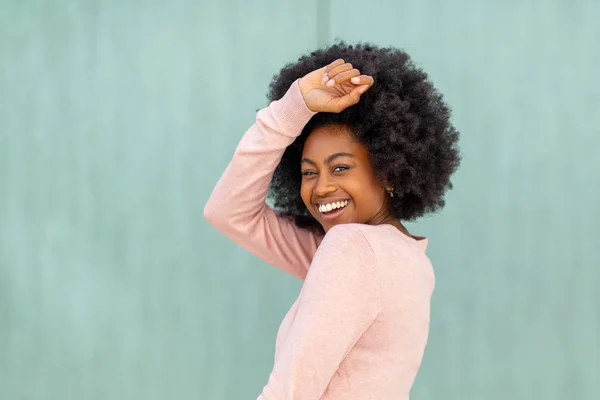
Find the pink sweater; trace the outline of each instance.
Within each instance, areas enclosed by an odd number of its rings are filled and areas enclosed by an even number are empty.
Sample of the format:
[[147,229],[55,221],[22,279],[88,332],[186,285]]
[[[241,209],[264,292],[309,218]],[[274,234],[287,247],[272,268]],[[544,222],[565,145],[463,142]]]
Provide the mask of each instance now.
[[296,81],[281,100],[273,102],[257,113],[256,123],[243,136],[230,163],[215,187],[204,209],[204,215],[217,229],[237,243],[263,260],[304,281],[300,294],[281,323],[277,336],[273,370],[258,400],[316,400],[321,399],[344,400],[388,400],[407,399],[422,359],[428,336],[431,297],[434,286],[434,273],[426,253],[427,239],[404,234],[391,225],[344,224],[333,226],[323,238],[299,227],[281,217],[265,203],[268,187],[274,171],[286,147],[291,144],[314,114],[306,107]]

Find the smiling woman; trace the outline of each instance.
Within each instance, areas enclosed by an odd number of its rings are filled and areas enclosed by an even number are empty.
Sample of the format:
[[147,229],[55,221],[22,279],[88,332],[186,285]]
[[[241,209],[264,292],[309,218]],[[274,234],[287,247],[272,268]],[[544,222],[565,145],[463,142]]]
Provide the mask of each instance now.
[[[459,165],[458,133],[450,122],[450,110],[423,70],[416,67],[405,52],[392,48],[379,48],[369,44],[347,45],[343,42],[324,49],[315,51],[284,67],[271,83],[268,97],[272,101],[281,99],[295,80],[336,59],[347,61],[344,65],[336,66],[326,77],[337,85],[330,89],[338,94],[347,93],[368,77],[373,80],[358,102],[344,109],[318,113],[311,118],[295,141],[286,148],[273,174],[269,194],[276,208],[298,226],[323,234],[328,228],[321,223],[308,205],[305,197],[298,194],[306,179],[301,173],[301,161],[305,156],[307,140],[313,141],[313,149],[325,144],[322,129],[329,132],[338,131],[346,133],[335,145],[343,141],[352,142],[366,151],[371,171],[379,186],[377,190],[384,194],[386,204],[377,204],[383,209],[373,215],[375,223],[392,218],[396,227],[407,233],[400,221],[412,221],[426,214],[443,208],[445,191],[452,188],[450,178]],[[359,223],[369,223],[368,213],[364,212]],[[316,93],[313,88],[306,96],[310,99]],[[320,140],[311,140],[315,134]],[[364,189],[372,187],[370,181]]]
[[[224,234],[261,259],[304,281],[300,294],[282,322],[277,335],[274,368],[259,398],[264,400],[369,399],[407,399],[425,350],[429,327],[430,301],[435,282],[433,269],[426,254],[427,238],[409,234],[401,219],[412,219],[443,206],[443,196],[459,163],[458,134],[449,122],[449,110],[422,71],[414,67],[405,53],[395,49],[381,49],[371,45],[349,46],[342,43],[314,52],[283,69],[271,85],[269,106],[257,112],[256,122],[242,138],[229,165],[217,183],[204,210],[205,217]],[[269,189],[275,201],[274,209],[265,204]]]
[[[321,225],[326,233],[334,224],[349,223],[360,223],[374,225],[388,223],[397,227],[404,233],[409,234],[400,221],[391,215],[388,208],[388,193],[393,193],[391,187],[384,189],[374,173],[367,148],[354,138],[349,128],[342,125],[324,125],[312,131],[304,146],[301,163],[302,177],[300,193],[303,201],[310,213]],[[318,206],[333,203],[324,213]],[[345,208],[339,208],[336,202],[347,202]],[[339,211],[333,212],[333,207]]]

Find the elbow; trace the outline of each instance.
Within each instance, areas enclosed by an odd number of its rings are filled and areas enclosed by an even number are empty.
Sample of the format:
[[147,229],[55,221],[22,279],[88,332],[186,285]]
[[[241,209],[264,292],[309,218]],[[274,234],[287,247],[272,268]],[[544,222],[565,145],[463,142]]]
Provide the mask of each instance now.
[[205,206],[203,212],[203,218],[219,231],[230,237],[241,235],[246,236],[250,235],[253,228],[255,228],[258,223],[256,219],[247,216],[247,213],[236,211],[233,207],[229,207],[217,202],[213,202],[209,201]]
[[213,225],[215,225],[219,219],[220,219],[224,216],[219,216],[218,212],[218,208],[219,209],[215,203],[212,199],[208,199],[208,202],[204,205],[204,209],[202,213],[204,217],[204,219],[211,223]]
[[209,199],[208,203],[204,206],[203,215],[204,219],[208,222],[219,231],[228,231],[235,228],[234,217],[231,212],[230,208]]
[[205,220],[206,220],[213,225],[217,225],[219,221],[223,219],[223,215],[219,215],[218,209],[219,209],[216,204],[212,204],[215,203],[209,199],[209,200],[204,207],[203,212],[203,216]]
[[208,221],[208,222],[212,222],[212,213],[210,209],[205,206],[203,211],[203,215],[204,219]]

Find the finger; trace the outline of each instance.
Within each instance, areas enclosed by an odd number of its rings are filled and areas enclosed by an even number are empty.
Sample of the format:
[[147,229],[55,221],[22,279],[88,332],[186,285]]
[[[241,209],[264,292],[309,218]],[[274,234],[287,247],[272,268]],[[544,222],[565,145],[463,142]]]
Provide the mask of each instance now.
[[363,85],[359,87],[358,86],[358,90],[361,95],[365,93],[368,89],[369,90],[372,85]]
[[336,85],[337,84],[342,84],[347,82],[352,79],[350,78],[356,77],[360,75],[360,71],[357,69],[351,69],[351,70],[339,73],[334,77],[329,80],[326,84],[327,86],[332,87]]
[[327,73],[333,69],[339,66],[344,64],[346,62],[341,58],[334,61],[325,67],[326,68],[325,71]]
[[340,112],[349,107],[358,103],[362,94],[369,89],[368,85],[356,86],[348,95],[338,98],[334,107],[336,112]]
[[327,72],[323,78],[323,83],[327,83],[329,80],[334,78],[341,73],[351,70],[353,68],[352,64],[348,63],[344,63],[344,64],[338,66],[334,68]]
[[359,85],[369,85],[369,86],[373,85],[374,81],[373,77],[366,75],[359,75],[361,76],[352,77],[350,81],[354,84]]
[[330,78],[334,78],[337,75],[343,72],[345,72],[354,68],[352,64],[350,63],[344,63],[344,64],[337,66],[329,71],[328,74]]
[[338,59],[318,70],[324,75],[322,76],[326,76],[328,72],[340,65],[342,65],[346,62],[342,59]]
[[322,83],[324,84],[328,82],[332,77],[334,77],[341,72],[343,72],[353,68],[351,63],[343,63],[343,59],[340,59],[330,65],[330,67],[324,74],[322,78]]

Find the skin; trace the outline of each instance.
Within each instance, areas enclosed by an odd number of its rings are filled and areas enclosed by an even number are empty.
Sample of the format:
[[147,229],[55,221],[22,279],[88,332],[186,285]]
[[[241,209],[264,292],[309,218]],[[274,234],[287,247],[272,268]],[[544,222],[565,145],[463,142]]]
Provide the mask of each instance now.
[[[323,227],[326,233],[332,226],[343,223],[360,223],[373,225],[390,224],[409,236],[410,234],[399,220],[390,215],[387,205],[390,187],[376,177],[369,156],[368,149],[354,138],[349,128],[341,125],[328,125],[314,130],[309,136],[304,146],[301,164],[302,174],[301,197],[308,210]],[[338,113],[360,101],[360,97],[374,84],[374,79],[367,75],[361,75],[360,71],[341,58],[324,67],[313,71],[300,79],[299,87],[307,107],[314,112],[327,112]],[[318,209],[318,203],[328,203],[328,200],[351,200],[342,213],[336,220],[325,220]],[[343,157],[338,153],[347,153]]]
[[[349,128],[341,125],[328,125],[314,130],[308,137],[303,150],[301,165],[302,174],[301,195],[303,201],[309,211],[323,227],[326,233],[333,225],[348,223],[360,223],[373,225],[388,224],[392,225],[408,235],[408,232],[398,219],[390,215],[387,207],[390,187],[379,181],[374,172],[367,148],[354,138]],[[332,201],[349,200],[349,204],[345,207],[341,215],[334,220],[325,220],[318,208],[318,204],[330,203]]]

